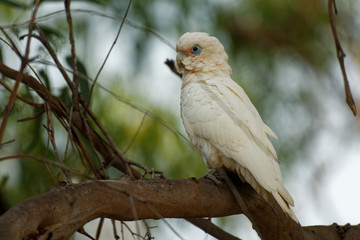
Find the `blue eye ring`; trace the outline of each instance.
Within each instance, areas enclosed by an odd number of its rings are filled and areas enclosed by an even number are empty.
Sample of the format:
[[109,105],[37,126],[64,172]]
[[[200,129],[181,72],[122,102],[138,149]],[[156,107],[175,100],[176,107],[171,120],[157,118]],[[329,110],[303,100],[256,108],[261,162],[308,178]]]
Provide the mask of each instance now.
[[192,46],[190,50],[191,54],[195,56],[201,55],[200,54],[202,50],[200,46],[196,44]]

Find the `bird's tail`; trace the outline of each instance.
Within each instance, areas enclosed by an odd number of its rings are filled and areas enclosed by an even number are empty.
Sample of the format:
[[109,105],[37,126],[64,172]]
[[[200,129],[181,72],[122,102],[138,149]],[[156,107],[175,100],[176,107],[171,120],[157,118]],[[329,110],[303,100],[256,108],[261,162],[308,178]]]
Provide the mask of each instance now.
[[280,193],[277,191],[272,192],[272,194],[275,199],[282,209],[285,212],[295,221],[298,223],[300,223],[299,222],[295,214],[290,207],[291,206],[289,205],[294,206],[294,204],[293,200],[287,190],[286,190],[284,186]]
[[259,184],[255,178],[248,169],[241,167],[238,170],[238,174],[242,181],[245,182],[245,181],[249,183],[256,191],[259,195],[263,197],[267,202],[268,200],[269,202],[271,194],[273,196],[284,212],[288,214],[292,219],[298,223],[300,223],[299,222],[295,214],[290,207],[291,206],[289,205],[294,206],[294,202],[291,196],[287,190],[282,184],[278,185],[279,189],[275,191],[271,192],[268,191]]

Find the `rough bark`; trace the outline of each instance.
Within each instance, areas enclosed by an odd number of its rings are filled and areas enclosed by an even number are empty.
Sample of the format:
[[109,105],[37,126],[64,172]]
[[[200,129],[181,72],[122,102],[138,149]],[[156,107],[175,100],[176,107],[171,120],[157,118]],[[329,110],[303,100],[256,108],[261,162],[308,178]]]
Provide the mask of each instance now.
[[[216,186],[212,181],[205,179],[148,179],[138,180],[125,176],[117,180],[109,180],[95,181],[55,188],[44,194],[28,199],[14,207],[0,217],[0,239],[67,239],[87,222],[98,217],[106,217],[121,220],[156,219],[163,218],[183,218],[218,217],[242,213],[241,208],[224,182]],[[275,202],[269,203],[261,199],[248,184],[240,184],[237,188],[247,206],[253,220],[258,228],[258,232],[262,239],[300,239],[313,240],[324,239],[333,240],[344,239],[349,240],[360,239],[360,226],[352,226],[348,225],[341,227],[335,224],[328,226],[301,227],[284,214],[280,208]]]

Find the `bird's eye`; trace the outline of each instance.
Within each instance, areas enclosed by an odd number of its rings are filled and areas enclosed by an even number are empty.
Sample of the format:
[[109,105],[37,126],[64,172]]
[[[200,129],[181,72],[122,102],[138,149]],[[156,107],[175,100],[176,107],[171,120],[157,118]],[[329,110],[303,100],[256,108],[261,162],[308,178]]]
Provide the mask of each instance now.
[[190,50],[191,54],[195,56],[201,55],[200,54],[202,50],[200,46],[196,44],[196,45],[193,46]]

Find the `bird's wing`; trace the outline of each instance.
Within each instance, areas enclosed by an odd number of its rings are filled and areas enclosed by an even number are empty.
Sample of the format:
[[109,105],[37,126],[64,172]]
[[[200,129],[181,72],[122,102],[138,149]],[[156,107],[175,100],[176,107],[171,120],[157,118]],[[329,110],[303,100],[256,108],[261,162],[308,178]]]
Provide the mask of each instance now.
[[[249,170],[255,178],[267,191],[271,192],[277,189],[280,182],[282,185],[281,173],[277,161],[276,153],[271,143],[268,138],[267,134],[277,136],[263,122],[259,114],[241,87],[231,80],[225,78],[215,78],[192,84],[197,84],[197,87],[187,86],[192,92],[188,96],[197,96],[193,99],[189,99],[183,103],[183,114],[184,124],[190,136],[194,136],[209,141],[223,155],[234,160],[243,167]],[[237,165],[230,168],[236,171]]]
[[273,146],[268,137],[268,135],[277,139],[276,135],[263,121],[257,110],[252,103],[247,95],[241,87],[229,77],[227,78],[221,78],[220,81],[215,79],[208,80],[207,83],[215,94],[222,96],[220,100],[224,102],[225,108],[230,109],[232,118],[236,125],[241,127],[246,128],[250,136],[250,140],[256,142],[257,146],[263,150],[263,151],[268,152],[273,156],[273,159],[277,161],[277,155],[275,150]]

